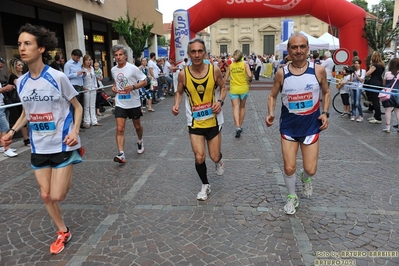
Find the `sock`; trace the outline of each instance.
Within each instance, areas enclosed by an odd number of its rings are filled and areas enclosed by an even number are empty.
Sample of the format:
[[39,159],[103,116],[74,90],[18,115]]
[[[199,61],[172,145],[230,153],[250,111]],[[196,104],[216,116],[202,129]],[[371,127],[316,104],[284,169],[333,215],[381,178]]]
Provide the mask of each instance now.
[[218,161],[217,160],[216,164],[220,162],[222,159],[222,153],[220,153],[220,157]]
[[303,175],[301,181],[304,182],[308,181],[308,180],[311,176],[307,174],[305,170],[303,170]]
[[67,231],[63,233],[68,233],[69,232],[69,228],[67,227],[66,226],[67,230]]
[[138,143],[142,143],[143,141],[143,139],[139,140],[138,139]]
[[202,182],[202,184],[209,184],[207,177],[207,169],[205,161],[203,163],[199,164],[196,162],[195,165],[196,170]]
[[123,155],[124,153],[124,151],[118,151],[120,152],[118,153]]
[[289,176],[287,176],[284,172],[283,174],[285,183],[289,194],[296,196],[295,188],[296,178],[296,174],[294,173],[293,175]]

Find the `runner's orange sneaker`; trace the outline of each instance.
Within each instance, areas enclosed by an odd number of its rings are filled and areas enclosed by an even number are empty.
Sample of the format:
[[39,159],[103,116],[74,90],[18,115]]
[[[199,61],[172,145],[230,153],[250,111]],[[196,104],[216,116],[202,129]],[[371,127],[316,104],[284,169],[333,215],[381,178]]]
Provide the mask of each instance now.
[[59,254],[64,248],[66,243],[69,242],[72,237],[72,235],[69,229],[70,228],[66,228],[69,230],[66,232],[57,231],[57,238],[55,242],[50,246],[50,253],[53,254]]

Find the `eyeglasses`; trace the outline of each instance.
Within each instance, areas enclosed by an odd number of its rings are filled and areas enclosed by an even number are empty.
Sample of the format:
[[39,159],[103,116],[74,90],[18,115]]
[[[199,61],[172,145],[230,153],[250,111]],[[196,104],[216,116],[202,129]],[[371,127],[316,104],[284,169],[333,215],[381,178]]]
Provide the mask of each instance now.
[[200,55],[202,55],[205,51],[201,49],[199,50],[191,50],[190,53],[192,55],[196,55],[198,53]]
[[296,49],[300,48],[300,50],[303,50],[307,48],[309,46],[304,44],[303,44],[301,45],[292,45],[291,44],[290,49],[294,50],[298,50]]

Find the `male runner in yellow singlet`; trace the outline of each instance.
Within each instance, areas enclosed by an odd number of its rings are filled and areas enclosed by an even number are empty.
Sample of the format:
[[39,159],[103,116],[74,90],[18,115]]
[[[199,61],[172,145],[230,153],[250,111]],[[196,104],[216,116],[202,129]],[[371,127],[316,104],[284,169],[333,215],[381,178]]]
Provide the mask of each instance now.
[[221,176],[224,171],[224,164],[222,160],[221,147],[221,132],[223,121],[222,108],[227,91],[220,69],[212,64],[206,64],[204,60],[206,56],[206,48],[203,39],[194,39],[189,42],[187,51],[192,63],[192,64],[179,73],[178,80],[178,87],[172,112],[175,116],[179,114],[180,108],[180,104],[183,98],[183,91],[187,96],[185,101],[188,130],[193,151],[195,155],[195,164],[196,170],[202,182],[202,186],[201,190],[197,195],[197,200],[206,200],[211,191],[207,176],[207,168],[205,162],[206,155],[205,140],[207,143],[210,157],[215,164],[216,173]]

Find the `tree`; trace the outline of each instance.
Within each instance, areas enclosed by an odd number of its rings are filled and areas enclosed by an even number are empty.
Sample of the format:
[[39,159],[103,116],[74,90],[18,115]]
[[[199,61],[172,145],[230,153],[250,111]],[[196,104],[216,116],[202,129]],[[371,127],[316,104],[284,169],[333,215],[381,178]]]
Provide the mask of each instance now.
[[[139,59],[147,45],[147,47],[151,46],[152,44],[149,38],[152,34],[151,31],[155,23],[149,24],[141,23],[141,29],[139,26],[136,17],[132,20],[130,19],[129,12],[126,12],[126,19],[119,17],[117,21],[112,22],[112,26],[116,32],[122,36],[125,40],[127,44],[133,51],[133,55],[134,59]],[[137,27],[135,26],[137,21]]]
[[357,5],[363,9],[367,12],[369,12],[368,8],[368,4],[367,1],[363,0],[353,0],[350,2],[356,5]]
[[364,32],[365,32],[364,36],[367,40],[369,45],[372,49],[376,51],[383,52],[387,46],[390,46],[391,42],[396,39],[396,38],[399,33],[399,29],[398,24],[393,28],[394,1],[395,0],[383,0],[377,5],[372,5],[372,13],[377,17],[374,19],[368,19],[365,24]]

